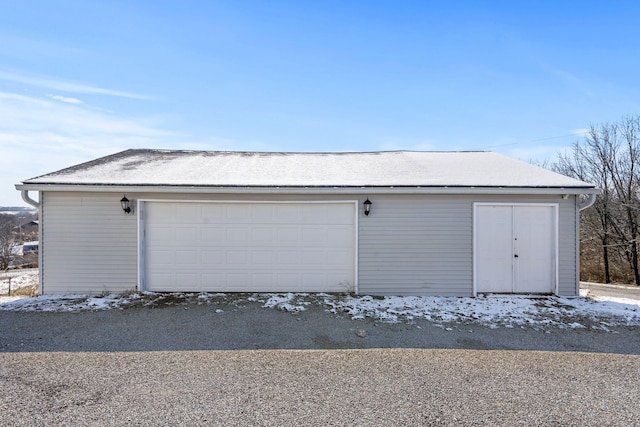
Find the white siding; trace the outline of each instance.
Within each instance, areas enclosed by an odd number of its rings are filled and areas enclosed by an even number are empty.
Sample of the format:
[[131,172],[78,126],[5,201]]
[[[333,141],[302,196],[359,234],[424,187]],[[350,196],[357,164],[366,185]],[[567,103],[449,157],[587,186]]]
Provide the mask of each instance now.
[[42,212],[41,224],[42,242],[42,270],[43,293],[49,294],[72,293],[100,293],[106,291],[122,291],[135,289],[137,285],[137,232],[136,217],[132,215],[125,215],[120,207],[121,194],[97,194],[44,192],[41,200]]
[[[567,296],[575,296],[579,294],[579,272],[577,271],[579,264],[579,252],[575,251],[579,243],[579,222],[576,213],[577,209],[576,204],[576,196],[573,196],[566,200],[561,200],[559,207],[559,250],[558,259],[559,267],[559,278],[558,295]],[[576,236],[576,230],[578,230],[578,236]]]
[[374,202],[371,216],[360,221],[359,248],[359,290],[361,294],[407,295],[471,296],[473,292],[473,233],[472,222],[474,202],[523,203],[559,203],[559,293],[563,295],[575,295],[576,290],[575,237],[575,205],[572,199],[564,200],[559,196],[456,196],[417,195],[413,196],[378,196],[369,198]]
[[[473,291],[473,202],[559,203],[559,294],[576,295],[576,222],[574,197],[562,201],[561,196],[384,195],[372,193],[333,195],[200,195],[127,194],[128,199],[237,200],[358,200],[363,201],[368,197],[373,203],[371,215],[365,218],[359,205],[358,236],[358,290],[362,294],[470,296]],[[119,207],[120,193],[66,193],[44,192],[42,199],[42,255],[43,289],[45,293],[118,291],[136,288],[138,271],[137,212],[126,216]]]
[[373,201],[371,216],[361,221],[360,227],[359,276],[359,291],[364,294],[421,295],[470,295],[472,291],[472,203],[463,197],[415,196],[377,196],[369,198]]

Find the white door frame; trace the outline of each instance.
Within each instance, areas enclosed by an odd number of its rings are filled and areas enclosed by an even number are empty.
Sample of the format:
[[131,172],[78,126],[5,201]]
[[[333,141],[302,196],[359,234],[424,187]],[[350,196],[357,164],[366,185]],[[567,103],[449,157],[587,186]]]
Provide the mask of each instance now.
[[476,250],[477,246],[477,235],[478,231],[477,214],[477,207],[482,206],[504,206],[517,207],[521,206],[546,207],[551,207],[553,210],[553,222],[552,226],[553,246],[553,274],[552,292],[557,295],[559,287],[559,203],[522,203],[500,202],[474,202],[473,205],[473,290],[473,296],[477,296],[477,259],[478,255]]
[[138,265],[137,291],[146,291],[146,281],[144,276],[145,266],[145,238],[144,234],[145,226],[145,205],[147,202],[160,203],[220,203],[255,204],[354,204],[354,254],[353,276],[354,280],[353,286],[355,294],[358,294],[359,285],[358,276],[358,250],[359,244],[358,240],[359,220],[359,200],[288,200],[284,201],[280,200],[225,200],[177,199],[165,199],[143,198],[137,200],[136,210],[137,214]]

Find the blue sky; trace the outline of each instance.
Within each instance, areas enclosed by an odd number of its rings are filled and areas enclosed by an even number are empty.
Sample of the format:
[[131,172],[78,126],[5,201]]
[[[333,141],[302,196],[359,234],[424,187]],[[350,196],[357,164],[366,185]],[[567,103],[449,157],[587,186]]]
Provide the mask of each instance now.
[[0,21],[0,205],[24,205],[13,185],[25,179],[128,148],[154,148],[280,151],[472,150],[488,149],[527,161],[550,159],[577,140],[589,125],[620,120],[623,116],[640,114],[640,3],[633,1],[315,1],[34,1],[5,3]]

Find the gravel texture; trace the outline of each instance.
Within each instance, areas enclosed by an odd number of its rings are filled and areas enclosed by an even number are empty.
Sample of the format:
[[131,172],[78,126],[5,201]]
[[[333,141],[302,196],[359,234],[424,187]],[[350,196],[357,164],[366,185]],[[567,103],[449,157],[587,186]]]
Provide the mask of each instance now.
[[0,373],[3,397],[0,419],[4,425],[347,425],[561,425],[566,426],[607,425],[638,426],[640,402],[640,360],[638,356],[582,353],[407,349],[368,349],[364,350],[284,350],[74,353],[11,353],[2,355]]
[[313,306],[302,312],[285,312],[250,303],[235,306],[181,305],[78,312],[0,312],[0,425],[496,425],[640,425],[640,332],[637,327],[613,327],[610,331],[583,329],[483,327],[470,321],[437,326],[427,321],[391,324],[368,319],[355,321]]

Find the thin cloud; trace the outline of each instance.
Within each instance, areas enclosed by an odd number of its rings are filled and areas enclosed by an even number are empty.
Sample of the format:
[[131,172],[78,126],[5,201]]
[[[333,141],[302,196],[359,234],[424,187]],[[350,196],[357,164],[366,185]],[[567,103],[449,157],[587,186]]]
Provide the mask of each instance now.
[[157,117],[124,117],[115,113],[106,113],[82,103],[67,102],[52,97],[35,97],[12,93],[0,92],[0,144],[2,151],[0,158],[0,205],[15,205],[22,204],[19,194],[13,186],[25,179],[130,148],[169,148],[182,138],[178,133],[162,129],[164,119]]
[[436,149],[436,145],[430,141],[426,141],[416,142],[417,141],[403,143],[394,141],[395,142],[386,142],[381,144],[379,149],[383,151],[399,151],[403,150],[410,151],[432,151]]
[[56,95],[46,95],[50,98],[59,101],[71,104],[82,104],[85,102],[76,98],[68,97],[67,97]]
[[72,82],[48,77],[38,76],[29,76],[10,72],[0,71],[0,80],[10,81],[64,92],[89,94],[110,96],[144,100],[154,99],[149,96],[128,92],[109,89],[99,87],[76,82]]
[[515,148],[506,150],[499,150],[504,154],[510,157],[518,159],[526,162],[530,162],[532,161],[542,163],[557,160],[558,154],[569,148],[569,147],[562,145],[539,145],[539,146]]
[[104,138],[111,139],[116,135],[123,136],[168,137],[173,133],[158,129],[159,120],[155,118],[140,118],[132,119],[120,117],[116,114],[103,113],[76,103],[62,103],[36,97],[0,92],[0,133],[12,130],[19,132],[26,132],[34,130],[45,130],[56,133],[80,136],[89,136],[100,139]]
[[46,97],[28,96],[14,93],[0,92],[0,145],[2,152],[0,159],[0,206],[22,205],[19,192],[15,190],[14,185],[26,179],[130,148],[159,148],[217,150],[255,150],[262,151],[273,149],[259,141],[235,141],[231,139],[214,137],[196,138],[186,134],[164,129],[170,116],[125,117],[115,112],[105,111],[83,103],[63,102],[52,95]]
[[579,129],[570,130],[572,135],[580,136],[584,136],[589,133],[589,129],[585,128],[581,128]]

